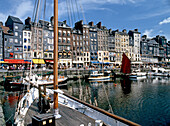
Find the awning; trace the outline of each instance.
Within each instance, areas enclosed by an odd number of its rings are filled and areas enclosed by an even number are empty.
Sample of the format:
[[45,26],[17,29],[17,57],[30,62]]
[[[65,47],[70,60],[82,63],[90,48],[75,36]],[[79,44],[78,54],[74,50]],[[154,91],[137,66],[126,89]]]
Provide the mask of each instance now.
[[98,61],[91,61],[91,63],[95,63],[98,64],[100,62]]
[[0,63],[8,63],[4,61],[0,61]]
[[4,59],[4,61],[8,63],[19,64],[23,64],[24,62],[24,60],[20,59]]
[[33,59],[33,63],[36,64],[45,64],[44,60],[42,59]]
[[24,63],[29,64],[31,64],[31,60],[24,60]]
[[54,63],[54,61],[52,60],[45,60],[45,62],[50,63]]

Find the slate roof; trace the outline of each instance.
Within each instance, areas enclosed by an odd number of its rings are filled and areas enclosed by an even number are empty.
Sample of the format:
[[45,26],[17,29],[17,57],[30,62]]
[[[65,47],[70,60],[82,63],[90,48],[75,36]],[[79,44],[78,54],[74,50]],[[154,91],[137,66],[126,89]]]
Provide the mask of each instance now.
[[19,23],[23,24],[23,23],[19,18],[12,16],[7,17],[10,18],[14,21],[12,22]]

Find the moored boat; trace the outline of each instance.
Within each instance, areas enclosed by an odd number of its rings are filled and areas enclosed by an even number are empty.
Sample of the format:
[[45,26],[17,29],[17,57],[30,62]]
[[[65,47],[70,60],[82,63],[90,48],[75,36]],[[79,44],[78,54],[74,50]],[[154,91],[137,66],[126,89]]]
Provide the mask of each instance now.
[[88,80],[91,81],[99,81],[110,80],[110,72],[112,71],[106,71],[102,72],[98,71],[92,71],[92,72],[89,77]]

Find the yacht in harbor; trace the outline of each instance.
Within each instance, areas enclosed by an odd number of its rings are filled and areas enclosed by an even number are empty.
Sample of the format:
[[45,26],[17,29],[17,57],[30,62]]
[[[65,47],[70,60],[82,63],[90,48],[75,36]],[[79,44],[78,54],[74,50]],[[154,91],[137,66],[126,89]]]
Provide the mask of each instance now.
[[158,67],[154,67],[151,69],[152,70],[148,72],[148,76],[158,76],[169,77],[170,75],[170,70],[163,68]]
[[95,71],[91,71],[91,73],[88,79],[90,81],[103,81],[110,80],[110,75],[111,71],[103,70],[105,71],[99,71],[93,70]]

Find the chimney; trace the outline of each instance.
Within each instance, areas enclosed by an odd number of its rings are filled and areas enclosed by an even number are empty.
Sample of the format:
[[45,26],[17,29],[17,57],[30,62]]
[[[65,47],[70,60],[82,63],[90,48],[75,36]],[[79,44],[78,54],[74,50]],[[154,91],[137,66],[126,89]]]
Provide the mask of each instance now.
[[123,29],[122,32],[126,33],[127,32],[126,29]]
[[29,16],[25,21],[25,25],[30,25],[31,23],[31,18]]
[[112,34],[112,29],[109,29],[109,34]]
[[3,22],[0,21],[0,26],[3,26]]
[[54,25],[54,18],[53,15],[50,19],[51,25]]
[[116,32],[119,32],[119,29],[117,29]]
[[134,31],[138,32],[138,29],[134,29]]
[[98,28],[101,29],[101,23],[100,21],[97,25]]
[[89,24],[90,26],[94,26],[94,22],[90,21],[92,22],[89,22]]
[[62,22],[65,24],[67,24],[67,21],[65,20]]
[[83,22],[83,20],[81,20],[75,23],[75,29],[80,30],[82,30]]

